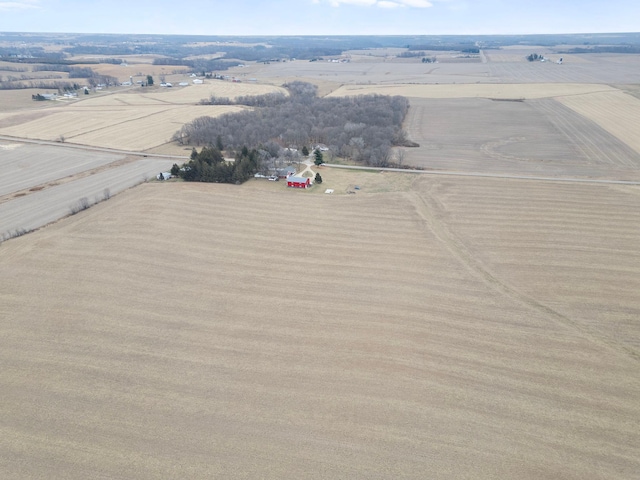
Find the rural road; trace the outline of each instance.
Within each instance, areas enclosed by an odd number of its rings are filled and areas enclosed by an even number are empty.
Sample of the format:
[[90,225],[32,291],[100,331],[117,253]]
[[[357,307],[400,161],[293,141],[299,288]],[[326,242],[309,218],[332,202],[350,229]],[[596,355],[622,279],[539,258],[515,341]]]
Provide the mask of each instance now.
[[546,177],[500,174],[473,172],[442,171],[409,169],[382,167],[357,166],[330,164],[324,163],[323,166],[332,168],[336,168],[360,170],[369,170],[432,175],[475,177],[497,178],[536,181],[561,182],[567,182],[595,184],[632,185],[640,185],[640,181],[594,179],[563,177]]

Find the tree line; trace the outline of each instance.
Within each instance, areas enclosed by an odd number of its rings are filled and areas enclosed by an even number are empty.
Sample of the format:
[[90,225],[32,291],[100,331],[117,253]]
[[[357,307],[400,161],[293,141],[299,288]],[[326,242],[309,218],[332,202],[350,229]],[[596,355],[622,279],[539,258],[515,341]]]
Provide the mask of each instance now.
[[400,96],[371,95],[337,98],[317,98],[317,86],[308,83],[296,81],[285,85],[289,93],[289,97],[278,97],[275,103],[252,110],[215,117],[200,117],[185,125],[174,135],[173,140],[185,145],[214,145],[219,137],[228,148],[237,149],[249,144],[253,148],[266,150],[265,145],[274,143],[282,147],[302,148],[307,145],[326,144],[333,155],[345,157],[367,165],[384,166],[391,162],[391,147],[396,146],[418,146],[408,140],[402,124],[409,107],[408,99]]
[[220,149],[215,146],[206,147],[205,145],[199,153],[194,148],[189,161],[181,166],[174,164],[171,170],[171,174],[182,178],[186,181],[191,181],[217,183],[230,183],[239,184],[244,182],[253,176],[258,171],[259,153],[256,149],[249,150],[246,146],[236,153],[234,161],[230,162],[225,160]]

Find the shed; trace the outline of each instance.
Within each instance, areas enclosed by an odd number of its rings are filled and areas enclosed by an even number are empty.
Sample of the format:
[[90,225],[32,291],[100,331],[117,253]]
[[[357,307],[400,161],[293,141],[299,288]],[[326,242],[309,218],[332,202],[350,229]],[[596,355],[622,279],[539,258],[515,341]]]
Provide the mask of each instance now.
[[287,186],[289,187],[300,188],[307,188],[311,185],[310,178],[291,176],[287,178]]

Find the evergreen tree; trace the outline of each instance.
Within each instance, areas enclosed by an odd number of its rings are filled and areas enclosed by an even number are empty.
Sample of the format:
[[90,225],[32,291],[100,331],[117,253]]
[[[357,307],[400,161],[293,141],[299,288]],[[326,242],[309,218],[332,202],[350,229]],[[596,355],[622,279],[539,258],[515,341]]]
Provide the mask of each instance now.
[[315,178],[315,183],[320,184],[321,184],[323,180],[322,179],[321,175],[318,173],[316,173]]
[[315,165],[320,165],[325,162],[323,160],[323,155],[321,151],[318,149],[317,148],[314,152],[315,159],[314,161]]

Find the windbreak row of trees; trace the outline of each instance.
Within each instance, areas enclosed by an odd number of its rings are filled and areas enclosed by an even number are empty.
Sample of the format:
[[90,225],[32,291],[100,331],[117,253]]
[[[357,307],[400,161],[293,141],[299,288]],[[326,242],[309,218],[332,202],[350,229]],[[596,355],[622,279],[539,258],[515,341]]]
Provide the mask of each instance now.
[[186,145],[214,145],[219,137],[226,147],[234,149],[247,145],[257,148],[274,142],[282,146],[300,148],[306,145],[326,144],[332,153],[367,165],[384,166],[391,162],[391,146],[417,146],[408,140],[401,126],[410,105],[405,97],[375,95],[335,98],[318,98],[316,86],[302,82],[293,82],[285,86],[291,94],[280,103],[242,112],[215,117],[200,117],[182,127],[174,136],[174,140]]
[[225,161],[221,152],[217,147],[204,147],[199,153],[194,149],[189,162],[180,167],[175,163],[171,171],[172,175],[180,177],[187,181],[193,181],[217,183],[243,183],[254,175],[258,169],[258,162],[259,154],[257,150],[250,150],[245,146],[237,153],[233,162],[229,162]]

